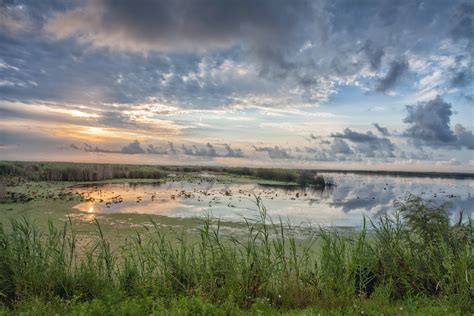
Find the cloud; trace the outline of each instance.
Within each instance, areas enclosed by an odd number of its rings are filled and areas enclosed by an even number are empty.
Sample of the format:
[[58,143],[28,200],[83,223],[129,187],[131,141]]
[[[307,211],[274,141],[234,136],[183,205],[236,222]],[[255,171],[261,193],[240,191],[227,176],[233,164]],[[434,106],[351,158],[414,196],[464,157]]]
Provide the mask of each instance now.
[[169,150],[169,151],[172,155],[176,155],[177,153],[177,152],[174,146],[173,142],[168,142]]
[[331,145],[330,149],[333,154],[343,154],[348,155],[353,153],[353,152],[345,141],[341,139],[337,138],[336,138]]
[[474,138],[472,130],[470,131],[469,131],[464,127],[460,124],[456,124],[454,130],[454,134],[456,135],[457,139],[457,143],[459,146],[463,146],[467,148],[467,149],[474,150]]
[[380,138],[372,133],[373,132],[362,133],[354,131],[349,128],[345,128],[343,132],[344,133],[335,133],[331,134],[331,137],[340,138],[344,138],[356,143],[371,142],[379,140]]
[[[365,124],[377,121],[377,113],[353,110],[363,102],[370,108],[375,104],[385,109],[384,115],[402,118],[394,105],[401,100],[428,101],[438,94],[449,94],[449,100],[457,100],[460,115],[467,115],[472,84],[472,24],[473,4],[464,0],[442,1],[359,1],[356,6],[352,0],[261,0],[222,1],[218,0],[145,0],[132,3],[123,0],[37,1],[0,1],[0,114],[3,125],[32,134],[25,144],[31,144],[36,132],[46,134],[62,122],[61,145],[86,140],[95,146],[86,147],[89,151],[121,153],[182,155],[184,150],[191,155],[241,158],[243,151],[230,145],[245,140],[255,143],[262,153],[249,151],[250,155],[280,159],[361,160],[370,157],[386,158],[400,153],[398,148],[399,134],[376,123],[370,132],[334,130],[347,119]],[[452,148],[472,148],[472,129],[451,123],[451,140],[443,142],[423,140],[419,143],[442,147],[432,157],[447,153]],[[199,139],[219,140],[219,144],[199,144]],[[469,153],[462,151],[454,154],[462,162]],[[231,127],[216,117],[235,119]],[[331,112],[333,108],[337,116],[316,116]],[[251,120],[236,122],[237,115]],[[386,95],[365,93],[375,90]],[[140,155],[122,158],[143,159]],[[339,137],[327,137],[332,132]],[[414,137],[405,136],[413,143]],[[164,139],[176,142],[167,144]]]
[[128,154],[140,154],[145,153],[145,152],[138,141],[136,140],[134,141],[123,147],[122,146],[121,153]]
[[378,70],[380,67],[382,60],[382,59],[385,54],[384,50],[372,41],[370,39],[366,41],[364,46],[362,47],[362,51],[364,52],[368,59],[370,65],[373,70]]
[[[412,0],[364,2],[354,6],[352,1],[306,0],[221,1],[217,0],[172,1],[162,0],[147,0],[131,4],[127,1],[91,0],[68,2],[52,1],[30,1],[20,5],[1,4],[0,8],[25,12],[20,20],[32,20],[33,29],[13,35],[2,31],[2,56],[4,63],[22,71],[0,69],[0,76],[8,85],[0,86],[0,98],[9,100],[66,102],[98,106],[105,103],[119,103],[131,107],[153,96],[178,108],[224,108],[244,106],[289,107],[308,107],[324,103],[344,86],[356,86],[364,90],[372,88],[384,93],[394,88],[404,71],[404,56],[417,53],[424,59],[440,51],[441,43],[449,35],[457,51],[463,51],[466,34],[453,40],[452,34],[465,34],[456,25],[469,18],[462,2],[426,2],[422,4]],[[126,124],[135,122],[111,118],[105,110],[103,124]],[[452,82],[463,82],[462,72],[456,71]]]
[[403,59],[399,59],[401,60],[396,60],[390,63],[389,68],[387,72],[384,77],[380,78],[377,83],[375,90],[379,92],[385,92],[389,90],[395,86],[399,81],[403,74],[409,69],[408,62]]
[[225,153],[225,157],[243,158],[244,156],[242,151],[240,148],[234,149],[228,144],[224,144],[224,146],[227,151],[226,155]]
[[460,70],[455,73],[451,80],[452,80],[453,87],[454,86],[464,86],[470,82],[469,77],[469,70]]
[[[74,150],[79,150],[87,152],[105,153],[128,154],[132,155],[137,154],[169,155],[176,155],[180,153],[175,148],[174,143],[170,142],[167,143],[168,149],[163,148],[152,144],[149,144],[143,148],[141,143],[137,140],[136,140],[127,144],[120,149],[108,149],[97,146],[94,147],[87,143],[83,143],[83,148],[75,144],[72,144],[68,147]],[[213,145],[208,143],[203,146],[191,145],[193,146],[187,146],[183,144],[181,147],[181,154],[188,156],[211,157],[221,157],[244,158],[245,156],[240,148],[233,149],[229,144],[224,144],[225,153],[219,153]]]
[[259,147],[253,146],[256,152],[266,152],[271,159],[290,159],[294,158],[287,150],[279,146],[269,147]]
[[[152,50],[164,52],[214,48],[231,47],[242,42],[252,46],[262,54],[278,59],[278,53],[272,46],[283,46],[285,42],[291,41],[291,36],[299,24],[311,17],[312,8],[310,1],[275,1],[267,0],[256,2],[250,0],[234,1],[184,1],[148,0],[132,5],[126,1],[99,0],[95,1],[86,1],[86,5],[81,6],[53,15],[44,28],[51,34],[60,39],[78,35],[81,41],[90,43],[97,47],[107,47],[121,50],[145,52]],[[265,38],[267,41],[258,41]]]
[[[264,0],[256,2],[251,0],[232,1],[206,0],[185,1],[148,0],[132,5],[126,1],[98,0],[85,0],[49,16],[44,28],[49,35],[67,44],[69,37],[84,45],[107,49],[107,53],[135,52],[137,56],[153,57],[165,53],[172,65],[162,72],[161,82],[174,91],[167,91],[166,95],[177,95],[196,106],[198,102],[211,106],[235,104],[242,100],[250,102],[260,101],[260,105],[274,106],[282,103],[288,106],[300,103],[306,105],[324,102],[337,91],[338,86],[356,82],[360,86],[373,86],[367,79],[379,78],[375,84],[375,91],[385,92],[395,87],[409,66],[404,56],[407,51],[425,54],[439,49],[442,34],[449,33],[444,23],[455,10],[455,5],[441,2],[421,4],[415,1],[404,0],[395,2],[361,3],[355,7],[351,1],[305,0]],[[121,89],[111,88],[112,92],[124,98],[144,95],[142,91],[131,93],[125,89],[140,87],[135,81],[145,78],[140,90],[147,90],[148,82],[158,73],[144,69],[142,76],[128,78],[126,70],[107,78],[119,78]],[[240,80],[232,80],[227,74],[221,79],[218,67],[229,64],[240,65],[233,73],[242,74]],[[194,94],[204,94],[206,101],[197,101]],[[276,99],[291,96],[289,102]],[[149,89],[162,90],[154,83]],[[388,69],[385,74],[380,73],[380,69]],[[269,94],[273,97],[260,100]]]
[[[290,104],[313,102],[327,99],[333,92],[333,84],[326,78],[320,78],[308,65],[316,66],[313,60],[308,60],[298,52],[306,41],[325,31],[326,26],[319,30],[318,23],[323,23],[324,0],[315,1],[305,0],[286,1],[282,0],[265,0],[257,2],[251,0],[233,1],[208,0],[186,1],[149,0],[133,5],[125,1],[97,0],[89,0],[67,10],[58,12],[50,17],[45,25],[44,29],[49,35],[58,40],[76,39],[80,43],[108,49],[115,52],[130,52],[145,56],[164,53],[178,60],[180,55],[195,60],[211,53],[215,60],[224,59],[228,56],[235,62],[242,62],[247,68],[242,70],[252,75],[252,80],[240,78],[236,83],[229,83],[223,91],[236,87],[247,86],[235,99],[229,99],[229,93],[214,102],[213,106],[231,103],[237,99],[247,99],[255,96],[252,90],[259,89],[257,96],[263,94],[262,88],[273,93],[273,98],[290,96],[290,91],[297,95],[292,97]],[[201,73],[189,72],[190,77],[180,73],[186,69],[181,65],[176,65],[176,71],[166,74],[165,82],[179,87],[185,81],[186,88],[196,90],[207,90],[217,83],[214,70],[212,80],[206,81],[192,76],[207,74]],[[279,88],[267,90],[266,85],[274,85],[275,79],[279,81]],[[210,62],[202,58],[203,68],[197,70],[206,72],[205,64]],[[244,72],[236,72],[238,77],[242,77]],[[219,63],[211,62],[214,69]],[[263,83],[260,78],[266,78]],[[214,101],[207,96],[207,100]],[[244,84],[253,81],[250,85]],[[295,87],[301,88],[299,92]],[[276,92],[283,89],[287,91]],[[279,101],[269,100],[273,103]]]
[[189,156],[212,157],[222,157],[243,158],[244,156],[242,151],[240,148],[234,149],[228,144],[224,144],[224,148],[226,151],[226,153],[219,153],[213,145],[208,143],[204,146],[199,147],[195,145],[190,146],[182,145],[181,149],[182,154]]
[[204,156],[215,157],[218,155],[216,150],[213,145],[212,145],[209,143],[208,142],[204,148],[199,148],[198,150],[197,146],[193,145],[193,147],[195,150],[194,155],[199,156]]
[[78,146],[74,144],[70,144],[70,148],[74,149],[75,150],[80,150],[82,149]]
[[183,144],[181,148],[182,154],[186,155],[190,155],[191,156],[195,155],[194,152],[193,148],[190,148],[184,145]]
[[203,147],[199,148],[195,145],[190,146],[192,147],[187,147],[184,145],[182,145],[182,153],[185,155],[194,156],[213,157],[217,157],[219,156],[213,145],[209,143],[208,143]]
[[473,64],[472,55],[466,54],[466,55],[462,54],[455,57],[455,65],[450,69],[451,75],[451,83],[453,87],[461,87],[468,86],[473,84],[472,79]]
[[474,31],[473,27],[474,19],[474,4],[471,2],[462,2],[455,7],[454,11],[449,20],[450,33],[451,37],[454,42],[463,46],[463,49],[459,51],[455,59],[455,64],[450,71],[450,79],[453,87],[461,87],[470,86],[470,90],[472,90],[472,80],[473,58],[472,52],[474,48]]
[[150,154],[154,154],[163,155],[168,154],[168,151],[161,148],[154,146],[156,145],[150,144],[146,147],[146,153]]
[[131,154],[131,155],[135,154],[156,153],[150,151],[150,147],[154,149],[153,145],[147,147],[147,152],[142,148],[140,142],[137,140],[131,142],[124,146],[120,150],[114,149],[108,149],[102,148],[98,146],[93,147],[93,146],[85,142],[82,147],[74,144],[70,144],[70,148],[76,150],[81,150],[86,152],[103,153],[114,153],[127,154]]
[[459,5],[450,20],[451,27],[450,32],[454,40],[467,40],[471,46],[474,36],[473,24],[474,18],[474,4],[471,2],[464,2]]
[[383,127],[381,127],[378,123],[374,123],[373,125],[377,130],[380,133],[384,136],[390,136],[390,134],[387,128]]
[[343,133],[335,133],[331,134],[331,137],[336,138],[340,138],[345,139],[355,144],[355,150],[360,153],[367,157],[373,157],[384,158],[395,157],[394,153],[396,146],[392,143],[390,139],[382,137],[378,137],[371,132],[362,133],[354,131],[349,128],[345,128]]
[[109,126],[121,128],[136,128],[137,125],[135,121],[130,118],[129,116],[124,113],[120,112],[122,111],[114,110],[116,111],[104,111],[100,113],[100,117],[98,118],[97,123]]
[[119,153],[122,151],[118,150],[110,150],[98,147],[99,146],[94,147],[91,145],[87,143],[84,143],[83,147],[81,148],[80,147],[73,144],[71,144],[71,148],[76,149],[82,149],[82,150],[86,152],[105,153]]
[[430,146],[435,148],[444,146],[474,149],[472,131],[468,131],[460,124],[456,125],[454,131],[450,127],[452,111],[452,105],[444,100],[440,96],[425,102],[420,102],[416,105],[406,105],[407,115],[403,121],[411,126],[404,131],[403,135],[409,138],[410,142],[417,146]]
[[16,33],[29,31],[31,29],[32,25],[27,12],[24,10],[24,6],[20,5],[9,5],[3,6],[0,3],[0,28],[7,31],[11,33]]

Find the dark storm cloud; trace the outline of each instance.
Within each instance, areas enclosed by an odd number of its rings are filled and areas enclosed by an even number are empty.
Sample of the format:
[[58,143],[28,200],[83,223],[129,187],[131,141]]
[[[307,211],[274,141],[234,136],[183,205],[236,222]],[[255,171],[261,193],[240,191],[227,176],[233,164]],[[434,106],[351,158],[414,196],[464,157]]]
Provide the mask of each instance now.
[[256,152],[266,152],[271,159],[290,159],[294,158],[287,150],[279,146],[269,147],[261,147],[253,146]]
[[395,86],[403,75],[407,72],[409,68],[407,60],[402,59],[401,60],[397,60],[390,63],[389,69],[384,77],[380,78],[376,85],[376,91],[381,92],[385,92],[389,90]]
[[380,133],[384,136],[390,136],[390,134],[387,128],[381,126],[377,123],[374,123],[373,125],[377,130]]
[[418,104],[406,106],[407,115],[403,122],[411,126],[405,130],[404,135],[414,144],[418,146],[424,146],[439,147],[445,146],[456,147],[465,147],[469,149],[474,149],[474,143],[472,131],[469,131],[461,125],[457,124],[453,132],[451,128],[450,121],[452,113],[452,105],[439,96],[434,99],[424,102],[419,102]]

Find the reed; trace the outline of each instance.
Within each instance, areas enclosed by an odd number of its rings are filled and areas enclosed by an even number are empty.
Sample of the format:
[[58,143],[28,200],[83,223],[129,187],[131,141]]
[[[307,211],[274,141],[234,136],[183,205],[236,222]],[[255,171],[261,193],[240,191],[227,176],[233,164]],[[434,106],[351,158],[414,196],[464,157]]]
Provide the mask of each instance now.
[[48,231],[41,231],[27,218],[13,220],[7,229],[0,225],[0,303],[6,311],[16,311],[31,305],[51,312],[51,303],[62,311],[69,310],[75,306],[92,308],[93,304],[108,304],[118,297],[145,313],[162,308],[193,308],[227,310],[250,311],[257,306],[275,311],[311,308],[351,310],[356,302],[409,302],[415,299],[442,301],[451,309],[464,313],[473,312],[474,286],[473,227],[471,218],[461,218],[455,223],[450,223],[446,207],[432,204],[409,195],[404,201],[397,202],[393,214],[383,216],[374,221],[365,221],[358,233],[349,233],[327,228],[317,228],[301,241],[292,226],[281,221],[273,222],[260,199],[256,198],[257,216],[246,220],[246,236],[237,238],[221,234],[221,222],[210,217],[204,220],[199,232],[199,241],[189,242],[185,233],[176,235],[173,240],[163,234],[158,225],[151,226],[145,234],[137,234],[118,247],[112,247],[104,234],[98,221],[95,222],[97,234],[86,244],[78,244],[77,235],[71,222],[67,222],[61,229],[50,224]]

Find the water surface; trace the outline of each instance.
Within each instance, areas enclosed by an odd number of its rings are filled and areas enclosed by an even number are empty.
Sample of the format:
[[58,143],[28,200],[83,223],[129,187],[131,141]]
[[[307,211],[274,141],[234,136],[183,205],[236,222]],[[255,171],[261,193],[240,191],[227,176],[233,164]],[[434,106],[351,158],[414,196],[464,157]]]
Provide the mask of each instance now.
[[462,209],[467,214],[472,214],[474,202],[473,196],[474,180],[383,176],[373,175],[339,174],[325,174],[336,186],[320,190],[308,187],[304,188],[293,186],[267,186],[256,184],[222,183],[208,179],[190,181],[170,181],[162,183],[132,184],[126,183],[73,187],[72,191],[82,193],[88,200],[75,206],[80,211],[91,214],[132,213],[162,215],[171,217],[188,218],[204,217],[210,214],[223,220],[238,221],[256,216],[255,196],[259,196],[268,210],[268,214],[274,219],[282,219],[296,225],[309,224],[314,225],[359,226],[364,215],[374,218],[384,213],[393,211],[393,202],[397,199],[403,199],[406,194],[411,193],[437,203],[449,203],[449,210],[454,220]]

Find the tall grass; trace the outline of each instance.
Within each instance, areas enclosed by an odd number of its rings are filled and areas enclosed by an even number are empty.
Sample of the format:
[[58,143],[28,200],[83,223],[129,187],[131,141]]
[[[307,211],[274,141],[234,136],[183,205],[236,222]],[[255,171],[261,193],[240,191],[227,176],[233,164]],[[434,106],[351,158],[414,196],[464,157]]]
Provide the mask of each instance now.
[[20,177],[27,180],[36,181],[99,181],[111,179],[125,178],[134,179],[159,179],[164,177],[173,172],[188,174],[204,172],[226,173],[230,175],[249,176],[259,179],[292,183],[297,183],[302,186],[311,185],[322,187],[326,185],[324,178],[315,171],[307,170],[272,168],[239,168],[211,166],[167,166],[145,165],[109,164],[76,163],[44,162],[14,162],[0,161],[0,178],[13,177]]
[[317,175],[317,172],[313,170],[287,169],[277,168],[259,168],[237,167],[232,168],[224,168],[222,171],[230,174],[244,176],[248,176],[260,179],[283,182],[296,183],[301,186],[311,185],[324,188],[327,184],[324,179],[321,175]]
[[0,303],[10,308],[23,301],[34,299],[46,302],[53,300],[86,302],[118,292],[130,297],[151,297],[174,300],[180,297],[197,297],[213,304],[234,304],[246,309],[257,301],[278,308],[302,308],[310,306],[342,307],[351,306],[356,299],[406,300],[414,297],[441,298],[465,312],[474,311],[470,303],[474,298],[474,269],[473,246],[474,240],[472,220],[460,218],[456,223],[450,224],[446,207],[433,205],[410,195],[405,201],[396,203],[394,213],[364,224],[362,229],[354,234],[320,227],[302,241],[290,225],[272,221],[261,202],[257,198],[258,218],[246,220],[246,235],[238,238],[222,235],[220,221],[207,218],[200,229],[198,241],[189,242],[184,233],[176,235],[175,240],[164,235],[156,223],[146,234],[137,234],[118,247],[112,247],[96,220],[97,234],[87,243],[79,242],[71,221],[59,229],[51,224],[46,232],[39,231],[37,227],[25,218],[13,220],[8,228],[0,226]]
[[163,169],[157,166],[129,165],[97,164],[75,163],[53,163],[31,162],[0,162],[0,177],[21,177],[28,180],[37,181],[98,181],[110,179],[124,178],[139,179],[159,179],[167,175]]

